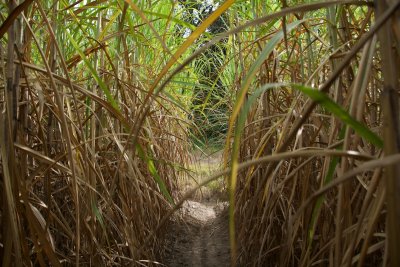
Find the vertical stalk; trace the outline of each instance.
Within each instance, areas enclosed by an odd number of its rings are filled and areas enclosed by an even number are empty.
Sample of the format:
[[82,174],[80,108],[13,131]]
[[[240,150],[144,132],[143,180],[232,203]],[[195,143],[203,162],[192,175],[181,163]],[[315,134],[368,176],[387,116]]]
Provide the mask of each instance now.
[[[48,125],[47,140],[47,146],[45,149],[46,156],[54,157],[53,149],[54,145],[53,141],[54,137],[53,136],[53,132],[56,131],[54,123],[54,113],[49,110],[48,120],[47,125]],[[48,209],[47,217],[50,222],[50,218],[51,220],[50,211],[52,206],[51,195],[51,183],[52,175],[51,171],[45,174],[45,199]],[[56,40],[53,40],[49,37],[51,45],[50,50],[49,60],[51,71],[55,73],[56,67],[56,51],[55,44]],[[53,19],[51,25],[54,32],[56,32],[57,28],[57,8],[58,4],[53,4],[52,15]]]
[[[386,156],[399,153],[400,149],[399,107],[398,94],[399,85],[398,66],[395,60],[397,55],[393,47],[393,32],[390,21],[387,21],[378,34],[380,45],[382,61],[382,74],[384,81],[383,91],[381,97],[381,102],[383,113],[383,122],[384,152]],[[389,266],[400,266],[400,256],[399,252],[400,244],[400,230],[398,226],[400,218],[400,164],[393,164],[385,168],[386,176],[385,174],[387,210],[387,235],[388,243]],[[382,1],[375,1],[377,19],[388,8],[388,1],[380,0]],[[399,2],[399,0],[389,2]]]
[[[18,186],[18,178],[15,174],[15,155],[13,146],[15,135],[17,101],[15,89],[19,86],[14,83],[19,80],[14,75],[19,75],[19,71],[14,71],[14,46],[16,42],[15,35],[17,33],[15,20],[8,30],[7,56],[6,77],[6,88],[5,92],[6,108],[6,116],[0,115],[0,121],[3,125],[0,135],[0,140],[1,158],[3,170],[3,177],[5,197],[6,202],[5,209],[8,212],[4,214],[3,235],[5,240],[4,249],[4,253],[2,261],[3,266],[9,266],[12,261],[12,256],[14,253],[15,266],[22,266],[22,258],[20,238],[19,218],[17,212],[19,193]],[[9,1],[8,6],[10,15],[15,8],[16,4],[15,1]]]
[[[342,247],[341,241],[343,228],[342,223],[343,211],[342,206],[344,202],[345,193],[343,184],[338,185],[338,194],[336,211],[335,218],[335,250],[333,262],[334,262],[333,266],[339,266],[341,261]],[[335,50],[339,47],[338,38],[338,32],[336,24],[337,23],[336,18],[337,14],[336,7],[332,6],[327,9],[328,25],[328,29],[330,42],[332,46]],[[337,118],[331,118],[332,124],[330,135],[330,142],[334,142],[333,137],[335,136],[335,132],[341,127],[337,123]],[[341,94],[339,91],[339,85],[341,82],[341,77],[335,81],[334,88],[334,97],[335,101],[340,103]],[[331,59],[332,70],[335,70],[338,64],[337,59]]]

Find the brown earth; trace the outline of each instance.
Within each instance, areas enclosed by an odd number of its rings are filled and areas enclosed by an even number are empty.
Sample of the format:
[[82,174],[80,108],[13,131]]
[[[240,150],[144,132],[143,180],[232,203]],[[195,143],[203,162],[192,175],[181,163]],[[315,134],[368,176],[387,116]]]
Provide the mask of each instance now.
[[[194,266],[221,267],[230,266],[230,257],[227,203],[222,192],[223,182],[221,181],[205,187],[200,190],[189,200],[185,201],[179,212],[175,214],[167,228],[166,237],[166,248],[165,255],[161,262],[169,267]],[[220,164],[222,157],[222,151],[206,154],[194,154],[195,162],[192,167],[196,175],[190,179],[183,180],[181,187],[183,194],[192,188],[198,183],[220,168]]]
[[186,201],[182,208],[182,216],[180,220],[175,220],[169,225],[166,236],[166,243],[167,245],[165,259],[161,262],[169,267],[192,266],[198,266],[217,267],[229,266],[230,258],[228,226],[227,206],[226,202],[214,202],[202,203],[194,201]]

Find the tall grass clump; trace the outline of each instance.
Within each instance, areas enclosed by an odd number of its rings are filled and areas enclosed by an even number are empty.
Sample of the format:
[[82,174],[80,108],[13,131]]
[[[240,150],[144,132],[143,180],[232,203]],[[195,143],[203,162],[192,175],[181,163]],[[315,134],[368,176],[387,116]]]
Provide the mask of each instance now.
[[247,5],[249,10],[255,10],[254,14],[236,12],[235,23],[242,24],[251,17],[246,29],[234,35],[231,53],[237,69],[235,76],[241,78],[232,82],[236,95],[229,126],[226,160],[231,169],[228,179],[230,199],[230,233],[233,264],[241,266],[398,266],[398,229],[394,221],[399,219],[398,145],[398,96],[393,94],[399,83],[398,22],[396,16],[397,4],[358,1],[326,2],[288,6],[285,1],[266,5],[257,1]]
[[186,107],[189,102],[185,97],[177,97],[178,90],[185,87],[176,85],[182,77],[176,76],[174,82],[164,88],[165,94],[155,93],[156,80],[164,77],[159,75],[166,61],[184,40],[175,38],[170,34],[177,29],[177,22],[171,20],[174,4],[159,3],[151,6],[154,15],[143,13],[151,7],[143,2],[143,6],[138,6],[130,1],[21,1],[19,6],[11,0],[9,5],[1,4],[2,36],[1,43],[0,138],[1,156],[0,181],[1,266],[93,266],[112,266],[151,265],[160,249],[162,231],[155,231],[163,215],[172,208],[177,196],[177,181],[188,159]]

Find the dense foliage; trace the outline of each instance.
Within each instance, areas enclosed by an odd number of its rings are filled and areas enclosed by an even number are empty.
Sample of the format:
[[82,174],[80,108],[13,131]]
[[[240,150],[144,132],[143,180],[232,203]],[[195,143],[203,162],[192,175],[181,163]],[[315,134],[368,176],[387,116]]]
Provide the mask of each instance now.
[[0,227],[1,266],[152,265],[163,248],[163,226],[182,201],[177,181],[184,176],[193,148],[206,144],[225,144],[224,171],[210,177],[209,182],[224,176],[230,201],[229,214],[232,265],[247,266],[366,266],[400,266],[400,232],[397,226],[400,218],[399,145],[400,140],[398,107],[400,33],[400,1],[305,1],[211,1],[179,0],[139,1],[123,0],[42,1],[23,0],[0,3],[0,109]]

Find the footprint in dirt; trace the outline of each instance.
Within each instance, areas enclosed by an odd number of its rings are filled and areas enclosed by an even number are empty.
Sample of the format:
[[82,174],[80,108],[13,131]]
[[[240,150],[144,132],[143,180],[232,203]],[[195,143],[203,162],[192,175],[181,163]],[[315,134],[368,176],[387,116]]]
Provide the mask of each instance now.
[[186,201],[183,205],[182,210],[183,220],[173,222],[168,226],[166,239],[167,243],[166,255],[162,263],[169,267],[194,266],[220,267],[229,266],[230,260],[228,220],[226,211],[227,203],[201,203],[193,201]]

